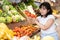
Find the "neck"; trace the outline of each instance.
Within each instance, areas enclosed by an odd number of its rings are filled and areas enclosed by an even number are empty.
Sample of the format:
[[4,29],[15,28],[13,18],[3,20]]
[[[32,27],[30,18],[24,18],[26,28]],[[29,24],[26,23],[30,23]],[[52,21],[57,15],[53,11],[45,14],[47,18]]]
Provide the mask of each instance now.
[[46,17],[44,16],[43,16],[44,18]]

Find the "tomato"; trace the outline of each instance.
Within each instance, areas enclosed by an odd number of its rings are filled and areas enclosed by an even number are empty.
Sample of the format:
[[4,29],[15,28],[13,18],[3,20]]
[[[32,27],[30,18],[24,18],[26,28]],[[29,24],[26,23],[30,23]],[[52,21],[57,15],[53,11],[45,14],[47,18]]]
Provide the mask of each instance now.
[[28,13],[28,11],[25,11],[25,13]]
[[33,32],[34,33],[37,29],[37,28],[30,26],[24,26],[20,28],[18,27],[14,27],[16,28],[12,31],[16,32],[15,36],[20,37],[25,36],[23,35],[31,36]]
[[31,15],[32,14],[28,13],[27,16],[30,17]]
[[32,35],[32,32],[31,31],[26,34],[28,36]]
[[25,13],[29,18],[31,15],[31,13],[29,11],[25,11]]
[[36,15],[32,14],[31,15],[32,18],[36,18]]
[[18,33],[18,37],[21,37],[20,33],[19,35]]

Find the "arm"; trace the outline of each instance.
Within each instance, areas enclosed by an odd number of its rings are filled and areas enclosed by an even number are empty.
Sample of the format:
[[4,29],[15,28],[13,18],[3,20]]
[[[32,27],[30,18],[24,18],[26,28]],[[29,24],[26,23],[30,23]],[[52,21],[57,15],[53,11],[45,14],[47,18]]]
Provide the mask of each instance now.
[[54,22],[54,20],[53,19],[49,19],[46,23],[47,24],[43,25],[37,21],[34,22],[42,29],[45,30],[49,28]]

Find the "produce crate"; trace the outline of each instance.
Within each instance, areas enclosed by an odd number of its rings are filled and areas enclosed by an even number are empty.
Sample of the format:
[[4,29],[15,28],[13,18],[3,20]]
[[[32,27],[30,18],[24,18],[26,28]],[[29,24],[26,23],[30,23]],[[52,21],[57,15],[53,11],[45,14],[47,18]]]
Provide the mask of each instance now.
[[[10,29],[14,29],[16,27],[22,27],[23,24],[24,26],[28,25],[26,26],[30,25],[27,21],[23,21],[23,22],[11,23],[7,24],[7,25]],[[35,35],[40,32],[40,31],[39,27],[37,30],[30,35],[29,36],[31,37]]]
[[6,25],[11,29],[16,28],[14,27],[19,27],[23,25],[28,25],[28,22],[27,21],[24,21],[20,22],[13,22]]
[[40,30],[39,28],[38,30],[37,30],[33,33],[31,33],[33,34],[29,36],[32,37],[41,31]]

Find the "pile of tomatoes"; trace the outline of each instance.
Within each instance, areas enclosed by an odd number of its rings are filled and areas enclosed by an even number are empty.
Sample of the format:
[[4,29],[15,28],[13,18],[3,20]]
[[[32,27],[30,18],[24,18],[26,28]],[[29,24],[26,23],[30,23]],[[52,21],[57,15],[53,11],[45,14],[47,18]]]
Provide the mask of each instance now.
[[18,28],[20,27],[16,27],[12,30],[15,32],[15,36],[20,37],[27,35],[27,36],[31,36],[33,32],[34,33],[38,28],[30,26],[26,26],[28,27],[24,27]]
[[28,17],[35,18],[36,18],[36,15],[33,14],[28,11],[25,11],[25,13]]

